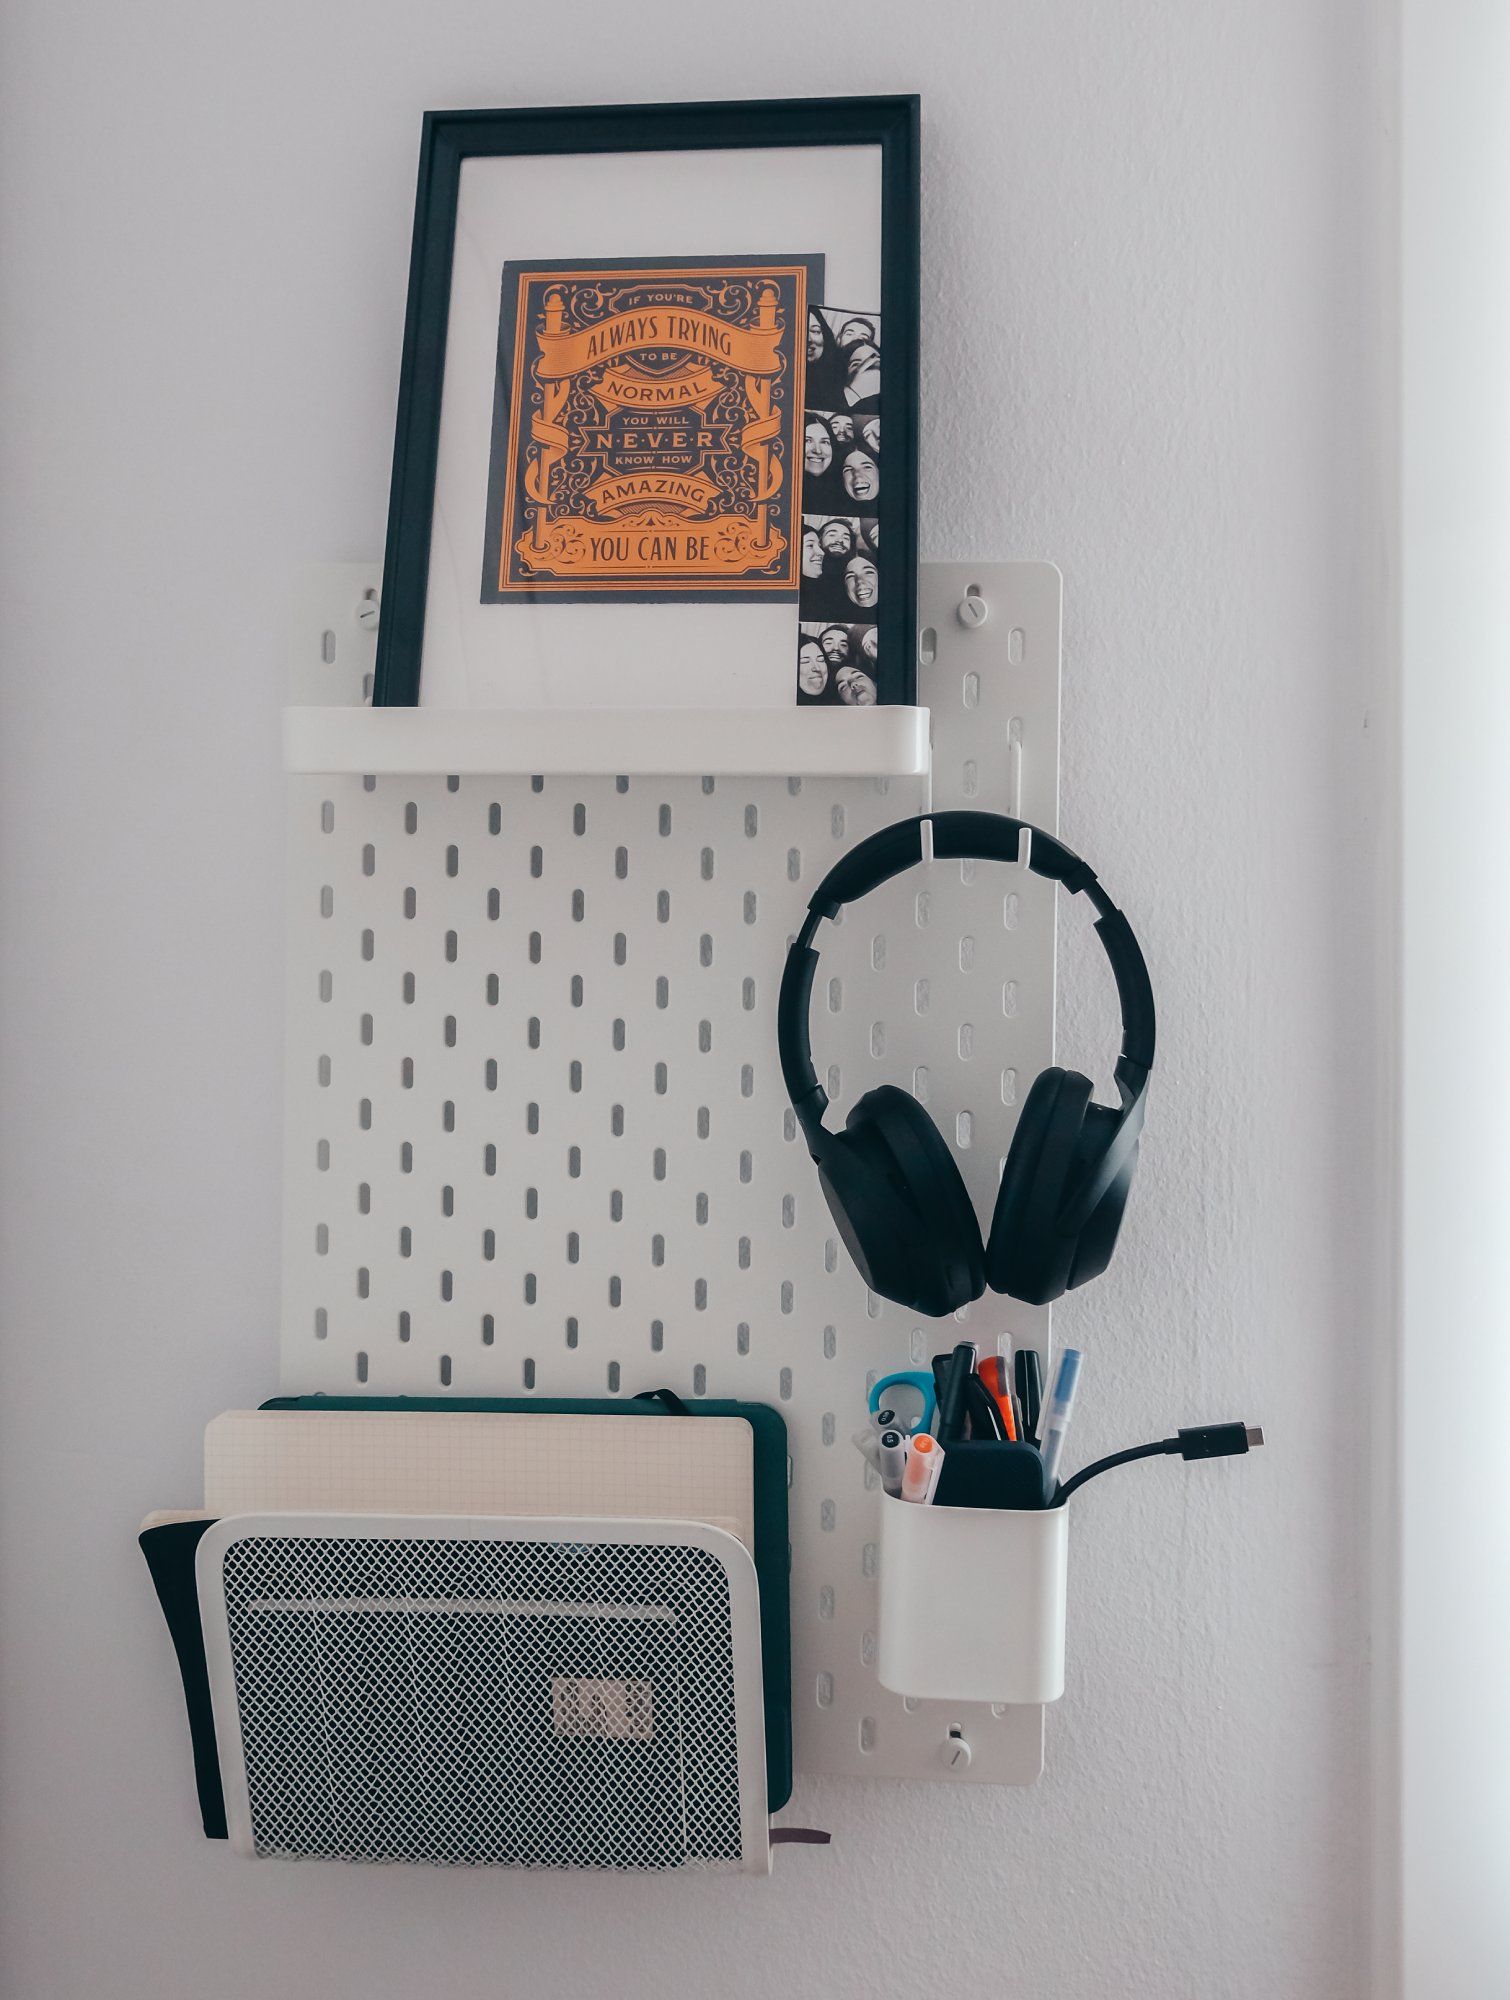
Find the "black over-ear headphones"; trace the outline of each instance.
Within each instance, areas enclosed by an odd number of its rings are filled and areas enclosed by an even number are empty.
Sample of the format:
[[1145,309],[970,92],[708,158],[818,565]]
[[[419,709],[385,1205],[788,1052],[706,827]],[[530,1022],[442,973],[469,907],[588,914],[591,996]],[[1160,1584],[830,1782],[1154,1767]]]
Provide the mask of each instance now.
[[[898,822],[869,836],[836,863],[818,886],[786,960],[778,1003],[778,1043],[784,1081],[844,1244],[871,1290],[920,1313],[942,1318],[991,1289],[1032,1305],[1046,1304],[1104,1271],[1110,1261],[1133,1177],[1155,1044],[1155,1004],[1144,959],[1127,919],[1106,895],[1091,868],[1055,838],[1018,820],[986,813],[950,810]],[[1116,979],[1122,1019],[1122,1046],[1114,1072],[1121,1110],[1095,1104],[1090,1079],[1055,1066],[1038,1076],[1022,1105],[984,1245],[970,1198],[949,1147],[920,1103],[890,1083],[867,1091],[849,1111],[843,1132],[829,1132],[822,1123],[828,1100],[813,1066],[808,1015],[818,955],[812,943],[819,922],[922,860],[924,825],[931,827],[934,857],[1026,861],[1031,871],[1088,898],[1097,913],[1095,927]]]

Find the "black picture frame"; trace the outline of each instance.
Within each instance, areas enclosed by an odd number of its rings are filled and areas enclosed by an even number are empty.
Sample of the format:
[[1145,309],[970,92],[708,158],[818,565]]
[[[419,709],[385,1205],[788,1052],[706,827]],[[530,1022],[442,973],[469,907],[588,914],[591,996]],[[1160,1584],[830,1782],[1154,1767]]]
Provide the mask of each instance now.
[[881,655],[880,700],[915,703],[920,285],[920,101],[916,94],[737,102],[429,112],[423,121],[396,427],[373,700],[376,707],[418,704],[460,173],[466,159],[501,156],[876,145],[881,163],[881,405],[884,411],[887,475],[877,511],[890,584],[877,616]]

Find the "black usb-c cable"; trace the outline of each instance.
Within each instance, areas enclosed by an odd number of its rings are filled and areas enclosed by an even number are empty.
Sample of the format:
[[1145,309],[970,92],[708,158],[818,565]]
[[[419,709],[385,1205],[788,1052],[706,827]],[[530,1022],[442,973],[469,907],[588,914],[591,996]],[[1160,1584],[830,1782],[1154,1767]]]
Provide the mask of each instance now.
[[1173,1437],[1131,1448],[1109,1455],[1085,1467],[1059,1486],[1052,1505],[1063,1505],[1073,1493],[1092,1479],[1117,1466],[1161,1455],[1178,1455],[1190,1461],[1244,1454],[1264,1443],[1262,1428],[1236,1422],[1182,1429]]

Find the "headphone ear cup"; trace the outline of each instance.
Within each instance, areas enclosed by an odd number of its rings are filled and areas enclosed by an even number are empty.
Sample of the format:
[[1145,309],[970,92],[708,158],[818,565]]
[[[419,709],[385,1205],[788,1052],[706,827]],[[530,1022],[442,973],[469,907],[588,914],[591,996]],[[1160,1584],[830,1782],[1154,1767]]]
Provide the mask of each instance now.
[[910,1094],[891,1084],[872,1090],[861,1100],[913,1195],[921,1217],[923,1231],[921,1263],[930,1267],[930,1282],[913,1308],[939,1318],[980,1297],[986,1288],[984,1249],[974,1207],[951,1150],[927,1112]]
[[911,1246],[920,1232],[916,1214],[891,1175],[883,1147],[867,1123],[856,1124],[852,1116],[846,1131],[824,1134],[816,1160],[820,1187],[844,1246],[868,1288],[882,1297],[896,1298],[909,1279]]
[[1067,1187],[1083,1172],[1082,1134],[1092,1097],[1091,1081],[1079,1073],[1052,1066],[1037,1077],[1023,1105],[1005,1165],[986,1246],[986,1275],[993,1290],[1034,1306],[1050,1303],[1081,1278],[1072,1278],[1081,1232],[1062,1233],[1056,1223]]
[[981,1295],[985,1288],[984,1254],[974,1210],[952,1155],[922,1106],[895,1085],[883,1085],[865,1094],[848,1113],[844,1132],[828,1136],[819,1164],[820,1182],[844,1243],[867,1285],[881,1296],[932,1317],[943,1317]]
[[[1078,1232],[1067,1287],[1072,1289],[1104,1273],[1110,1261],[1119,1235],[1139,1151],[1135,1142],[1123,1166]],[[1093,1103],[1086,1112],[1073,1181],[1077,1185],[1096,1170],[1122,1123],[1119,1112]]]

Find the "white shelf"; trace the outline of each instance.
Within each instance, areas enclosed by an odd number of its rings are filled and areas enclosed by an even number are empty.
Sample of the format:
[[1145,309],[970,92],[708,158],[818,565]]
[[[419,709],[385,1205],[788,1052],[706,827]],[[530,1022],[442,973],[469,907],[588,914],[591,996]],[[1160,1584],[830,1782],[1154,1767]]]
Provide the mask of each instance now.
[[929,769],[929,710],[897,706],[856,709],[459,711],[450,709],[293,706],[284,712],[285,767],[298,774],[419,774],[908,777]]

